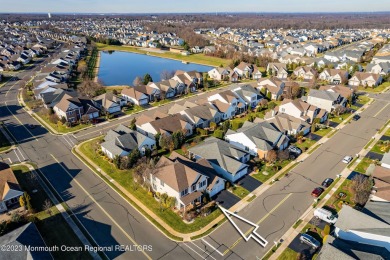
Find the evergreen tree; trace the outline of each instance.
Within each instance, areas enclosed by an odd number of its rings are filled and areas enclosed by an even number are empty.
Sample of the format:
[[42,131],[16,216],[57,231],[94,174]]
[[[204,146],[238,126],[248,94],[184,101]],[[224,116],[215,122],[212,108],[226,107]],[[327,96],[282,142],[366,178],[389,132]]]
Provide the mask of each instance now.
[[146,85],[150,82],[153,82],[153,80],[150,74],[146,73],[148,74],[145,74],[143,80],[143,84]]

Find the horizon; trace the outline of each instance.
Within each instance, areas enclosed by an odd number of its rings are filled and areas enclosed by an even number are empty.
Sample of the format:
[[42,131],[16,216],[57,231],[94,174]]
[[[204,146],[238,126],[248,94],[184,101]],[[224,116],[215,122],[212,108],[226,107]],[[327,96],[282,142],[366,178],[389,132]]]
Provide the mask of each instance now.
[[44,0],[19,0],[17,5],[12,0],[2,0],[2,13],[78,13],[105,14],[110,13],[121,14],[125,13],[132,14],[182,13],[203,13],[207,12],[211,13],[220,12],[224,13],[237,12],[260,13],[322,13],[377,12],[381,12],[390,8],[387,0],[378,0],[369,3],[365,0],[329,0],[325,2],[315,2],[311,0],[298,0],[294,1],[286,0],[279,0],[277,4],[267,0],[260,1],[256,0],[246,0],[237,5],[236,1],[230,0],[215,0],[211,2],[200,1],[195,5],[190,5],[186,2],[181,0],[171,0],[164,2],[156,0],[150,0],[146,3],[142,3],[128,0],[115,0],[111,1],[99,0],[85,0],[81,1],[75,0],[64,0],[60,1]]

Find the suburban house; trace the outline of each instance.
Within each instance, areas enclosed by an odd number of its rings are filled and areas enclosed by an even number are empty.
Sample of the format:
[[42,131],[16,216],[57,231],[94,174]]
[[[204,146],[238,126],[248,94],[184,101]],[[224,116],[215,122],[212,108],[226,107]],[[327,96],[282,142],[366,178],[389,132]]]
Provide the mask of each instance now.
[[390,202],[390,169],[383,167],[384,166],[372,165],[375,167],[372,173],[373,178],[374,182],[373,191],[370,197],[370,201],[382,201]]
[[138,149],[143,156],[147,149],[154,150],[156,147],[156,141],[153,139],[143,134],[133,130],[123,125],[119,125],[115,130],[109,130],[106,135],[102,144],[101,142],[101,147],[102,151],[108,158],[112,159],[116,156],[125,156],[135,149]]
[[240,78],[252,78],[252,75],[254,71],[255,67],[253,64],[250,64],[245,62],[241,62],[240,64],[233,69],[236,73],[237,72]]
[[321,80],[326,81],[331,84],[343,84],[347,82],[348,78],[348,71],[344,70],[334,69],[325,69],[319,74],[318,78]]
[[161,92],[159,88],[154,84],[151,82],[149,82],[148,85],[135,86],[133,87],[135,90],[148,96],[149,100],[149,102],[157,101],[160,100],[161,96]]
[[160,91],[158,91],[160,98],[164,98],[167,99],[172,98],[176,95],[183,94],[186,88],[186,85],[175,80],[171,79],[168,80],[166,80],[158,82],[150,82],[149,81],[148,86],[155,88],[156,88]]
[[364,72],[355,72],[355,74],[349,79],[348,84],[352,86],[363,86],[374,87],[379,85],[382,81],[382,77],[380,74],[376,74]]
[[6,211],[11,208],[15,206],[19,207],[19,198],[24,194],[12,170],[9,166],[10,165],[0,162],[0,213]]
[[122,89],[121,94],[122,96],[126,101],[136,105],[143,106],[144,106],[148,104],[150,100],[148,95],[144,93],[139,91],[135,88],[129,87]]
[[229,77],[231,82],[238,82],[240,80],[240,76],[239,76],[238,72],[237,72],[233,70],[230,72],[230,73]]
[[369,210],[358,211],[347,205],[344,205],[338,214],[338,219],[335,225],[335,229],[334,233],[337,238],[362,244],[367,245],[381,247],[385,248],[388,251],[390,251],[390,230],[389,205],[385,202],[376,202],[381,207],[377,207],[377,211]]
[[154,139],[156,134],[166,134],[171,135],[175,132],[181,131],[187,136],[191,136],[193,133],[193,126],[186,117],[180,114],[176,114],[172,115],[169,115],[165,117],[156,119],[152,121],[140,125],[137,118],[137,131],[142,133],[153,139]]
[[260,91],[264,91],[265,88],[266,92],[266,96],[270,95],[267,93],[271,93],[271,99],[276,100],[277,100],[282,96],[285,84],[285,83],[279,79],[275,77],[271,77],[273,78],[264,78],[259,80],[258,83],[258,87],[257,87]]
[[309,123],[312,123],[315,118],[320,118],[320,123],[326,121],[328,114],[326,110],[318,108],[318,107],[305,102],[299,99],[292,100],[288,99],[284,99],[280,105],[276,107],[268,113],[267,113],[266,117],[271,118],[278,114],[286,114],[294,117]]
[[101,110],[108,113],[108,114],[112,114],[117,113],[121,111],[121,107],[125,105],[127,102],[125,101],[127,100],[122,97],[115,95],[111,92],[107,93],[105,93],[96,97],[93,98],[92,101],[95,106]]
[[[311,128],[310,124],[306,121],[295,117],[290,115],[281,113],[276,115],[271,118],[265,120],[274,126],[281,132],[287,135],[295,135],[299,133],[301,133],[304,135],[309,134],[311,130]],[[262,122],[263,120],[259,118],[254,119],[254,123]]]
[[63,95],[61,99],[57,104],[52,107],[57,116],[60,118],[64,117],[68,122],[75,122],[81,119],[82,115],[88,115],[89,119],[91,119],[99,117],[99,110],[95,107],[93,105],[90,99],[84,98],[73,97],[68,94]]
[[293,72],[294,75],[298,78],[305,80],[309,80],[316,79],[316,78],[318,74],[316,70],[311,67],[307,66],[300,66],[302,67],[297,67]]
[[225,139],[227,141],[231,144],[239,148],[248,152],[252,155],[261,158],[266,158],[267,154],[270,150],[276,149],[283,150],[288,146],[289,142],[289,138],[275,127],[269,123],[265,121],[260,123],[253,123],[246,121],[241,128],[235,131],[229,129],[226,134]]
[[221,92],[220,92],[209,97],[208,96],[208,101],[212,103],[222,114],[222,119],[224,120],[229,119],[233,117],[237,114],[241,114],[242,113],[247,109],[246,104],[247,103],[232,91],[230,90],[226,90]]
[[42,236],[34,223],[31,222],[0,236],[0,248],[17,248],[21,250],[3,250],[0,256],[0,259],[36,259],[49,260],[54,259],[49,250],[38,250],[48,248],[43,239]]
[[339,94],[331,91],[311,89],[307,97],[307,98],[306,102],[310,104],[318,107],[327,111],[327,112],[331,112],[338,106],[346,106],[347,100]]
[[386,168],[389,169],[390,169],[390,152],[386,152],[388,153],[385,153],[381,160],[381,166]]
[[238,96],[243,100],[245,101],[248,108],[251,107],[252,109],[256,107],[260,102],[263,98],[263,97],[258,90],[250,85],[243,85],[245,86],[240,86],[232,90]]
[[249,167],[246,163],[250,160],[250,155],[248,152],[234,146],[225,141],[212,137],[204,140],[204,142],[196,146],[192,147],[188,150],[189,154],[189,157],[199,161],[202,158],[206,159],[217,173],[225,179],[233,183],[249,173]]
[[390,62],[383,62],[378,64],[372,63],[368,64],[366,68],[366,72],[375,74],[379,74],[383,76],[384,76],[390,73]]
[[320,86],[319,90],[322,90],[334,92],[340,94],[343,98],[348,99],[354,96],[354,91],[352,88],[341,85],[328,85],[324,86]]
[[208,72],[208,76],[212,79],[222,81],[228,81],[230,77],[229,78],[231,70],[230,68],[226,68],[216,67],[209,71]]
[[288,73],[287,68],[285,63],[268,63],[267,68],[267,73],[271,73],[271,75],[276,77],[279,79],[287,79],[288,75]]
[[175,197],[175,208],[186,211],[186,207],[197,202],[201,202],[202,197],[202,193],[208,186],[208,176],[186,165],[186,160],[184,160],[179,156],[175,158],[175,153],[169,158],[162,156],[156,166],[156,170],[150,176],[150,181],[152,189],[156,192],[162,194],[166,193],[170,197]]
[[204,103],[200,105],[188,102],[186,102],[183,106],[176,104],[173,105],[168,112],[170,114],[174,114],[179,113],[187,118],[191,124],[193,124],[195,128],[205,128],[209,127],[210,123],[214,122],[218,124],[222,119],[222,115],[215,106],[208,102]]

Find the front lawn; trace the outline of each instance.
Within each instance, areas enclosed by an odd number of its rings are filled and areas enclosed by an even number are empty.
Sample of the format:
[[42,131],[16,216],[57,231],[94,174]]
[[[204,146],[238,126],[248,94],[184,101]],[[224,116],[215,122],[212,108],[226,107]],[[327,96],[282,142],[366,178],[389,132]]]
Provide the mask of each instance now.
[[381,92],[386,89],[386,88],[390,86],[390,82],[385,82],[378,86],[373,88],[369,87],[366,88],[366,87],[359,86],[358,89],[359,90],[367,92],[377,93]]
[[37,112],[39,113],[36,113],[38,119],[42,120],[43,121],[49,125],[55,130],[60,133],[67,133],[81,130],[90,126],[92,125],[88,124],[81,124],[81,123],[71,126],[73,127],[68,127],[60,122],[59,120],[57,123],[58,124],[52,123],[49,119],[49,115],[46,114],[42,112]]
[[297,259],[298,255],[298,253],[288,247],[287,247],[278,258],[278,260],[288,260]]
[[258,180],[263,183],[270,179],[272,177],[279,171],[282,169],[292,161],[288,160],[284,160],[282,161],[277,161],[276,163],[272,164],[269,165],[263,162],[257,162],[262,165],[261,166],[257,172],[251,176],[255,178]]
[[357,103],[365,105],[363,104],[365,104],[369,102],[370,100],[370,98],[369,97],[364,95],[360,95],[356,100]]
[[[1,131],[0,132],[0,152],[4,151],[10,148],[11,146],[11,145],[8,141],[6,137],[5,137]],[[0,127],[2,127],[1,125]]]
[[314,134],[321,136],[325,136],[326,135],[333,130],[331,127],[327,127],[329,128],[320,129],[314,132]]
[[[341,209],[343,204],[349,205],[349,206],[353,207],[355,205],[352,201],[352,192],[351,192],[349,187],[351,184],[351,180],[346,179],[337,190],[333,194],[328,200],[325,205],[336,210],[338,213]],[[344,194],[339,194],[342,193]],[[344,196],[339,196],[342,195]]]
[[339,124],[343,122],[345,120],[350,116],[351,116],[351,113],[345,113],[343,114],[342,114],[338,116],[332,116],[334,117],[330,118],[330,121],[337,123],[339,123]]
[[240,198],[242,199],[246,197],[250,192],[248,190],[241,186],[237,185],[234,186],[229,189],[233,194],[234,194]]
[[[59,247],[63,245],[70,247],[83,247],[83,245],[64,219],[55,206],[51,206],[51,215],[43,209],[44,202],[50,198],[47,195],[40,185],[36,178],[29,170],[26,166],[13,166],[12,168],[19,183],[22,189],[30,195],[32,207],[36,213],[33,215],[38,219],[35,223],[39,231],[47,246],[57,246]],[[88,252],[84,251],[80,252],[54,251],[51,253],[55,259],[92,259]]]
[[359,163],[355,169],[355,171],[360,173],[365,174],[370,164],[374,163],[374,160],[370,159],[366,157],[364,157],[360,163]]
[[374,146],[371,150],[371,152],[374,152],[380,154],[384,154],[390,150],[390,142],[388,141],[379,140]]
[[138,199],[141,203],[145,205],[175,230],[182,233],[190,233],[198,230],[202,228],[212,221],[221,214],[220,210],[216,209],[209,215],[205,217],[196,217],[192,223],[186,224],[179,215],[170,209],[161,209],[160,205],[153,196],[142,187],[138,185],[133,181],[132,170],[122,170],[116,169],[114,165],[96,153],[99,147],[98,141],[102,139],[94,139],[81,145],[80,150],[82,152],[81,156],[87,157],[94,162],[113,179],[117,182],[130,193]]
[[293,144],[298,147],[304,152],[306,151],[317,142],[313,140],[306,137],[304,137],[303,136],[302,141],[297,140],[299,141]]
[[124,113],[128,115],[129,114],[133,114],[144,110],[144,108],[140,106],[136,105],[135,105],[128,107],[124,107],[122,110]]

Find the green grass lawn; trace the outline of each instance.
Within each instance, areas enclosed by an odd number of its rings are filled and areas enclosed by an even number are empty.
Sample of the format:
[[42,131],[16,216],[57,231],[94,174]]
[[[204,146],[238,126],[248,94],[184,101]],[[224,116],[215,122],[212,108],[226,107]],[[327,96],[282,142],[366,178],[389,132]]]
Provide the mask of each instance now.
[[241,186],[237,185],[233,186],[235,187],[231,187],[231,191],[237,196],[242,199],[247,196],[250,192],[248,190]]
[[[0,152],[4,151],[10,148],[11,146],[11,145],[8,141],[6,137],[5,137],[1,131],[0,132]],[[2,127],[1,125],[0,127]]]
[[302,143],[300,143],[297,141],[294,145],[298,147],[304,152],[307,150],[317,142],[313,140],[306,137],[304,137],[304,140],[303,138]]
[[[340,211],[343,203],[346,204],[350,205],[351,207],[355,206],[351,199],[353,194],[351,192],[349,188],[351,181],[351,180],[346,179],[336,191],[328,200],[325,205],[336,210],[338,212]],[[342,192],[347,195],[343,198],[339,198],[341,197],[337,196]]]
[[371,150],[371,152],[374,152],[379,154],[383,154],[389,151],[390,149],[390,144],[385,142],[386,141],[379,140],[374,146]]
[[136,105],[134,105],[132,106],[127,108],[127,107],[123,109],[124,113],[128,115],[129,114],[133,114],[144,110],[144,108],[140,106]]
[[385,133],[384,135],[386,136],[390,136],[390,127]]
[[[72,247],[76,247],[80,246],[83,247],[83,245],[73,231],[65,221],[55,206],[51,207],[51,215],[44,211],[43,208],[44,201],[48,199],[48,197],[38,182],[26,166],[13,166],[12,168],[19,183],[22,189],[30,194],[32,206],[37,213],[33,215],[38,219],[36,223],[38,229],[47,246],[59,246],[64,245]],[[81,252],[56,252],[52,252],[54,259],[92,259],[89,253],[83,251]],[[32,191],[36,190],[36,192]]]
[[367,169],[368,168],[370,164],[374,163],[375,162],[371,159],[364,157],[360,163],[359,163],[355,169],[355,171],[359,172],[360,173],[365,174]]
[[68,127],[60,122],[60,121],[56,124],[51,123],[48,116],[42,113],[37,112],[39,113],[34,114],[37,115],[39,119],[45,122],[50,125],[53,129],[60,133],[67,133],[75,131],[81,130],[90,126],[90,124],[81,124],[73,125],[72,127]]
[[173,100],[169,99],[162,99],[164,100],[156,101],[149,104],[154,107],[163,105],[171,102]]
[[326,135],[333,130],[331,127],[329,127],[325,129],[320,129],[314,132],[314,134],[322,136],[325,136]]
[[378,86],[373,88],[369,87],[365,88],[360,86],[359,85],[358,90],[368,92],[378,93],[383,91],[384,90],[388,87],[390,86],[390,82],[385,82]]
[[100,156],[96,154],[96,151],[99,146],[96,138],[83,144],[80,148],[82,155],[87,157],[93,161],[112,178],[120,184],[124,188],[133,195],[163,220],[170,226],[178,232],[187,233],[193,232],[198,230],[205,226],[221,214],[221,210],[215,210],[209,215],[205,217],[197,217],[190,225],[182,221],[181,217],[170,209],[165,209],[161,210],[159,203],[144,189],[134,184],[131,170],[117,170],[112,164],[105,160]]
[[298,253],[291,249],[287,247],[278,258],[278,260],[290,260],[297,259]]
[[330,120],[330,121],[338,123],[342,123],[345,120],[350,116],[352,115],[349,113],[344,113],[344,114],[337,116],[332,117]]
[[184,61],[212,66],[217,67],[221,65],[226,66],[231,63],[231,59],[224,59],[216,57],[207,56],[203,54],[193,54],[188,56],[184,56],[179,53],[175,53],[167,51],[163,53],[152,52],[152,51],[148,52],[147,50],[131,46],[124,46],[108,45],[99,43],[95,43],[99,50],[108,50],[121,51],[138,53],[143,54],[147,54],[153,56]]
[[369,102],[370,100],[370,98],[366,96],[362,95],[360,95],[357,99],[356,101],[359,103],[364,105],[365,104]]
[[[258,180],[263,183],[273,177],[276,173],[282,169],[292,161],[289,160],[285,160],[281,161],[277,161],[274,165],[270,166],[263,164],[256,174],[254,174],[251,176],[255,178]],[[264,175],[263,173],[265,170],[268,174],[269,175]]]

